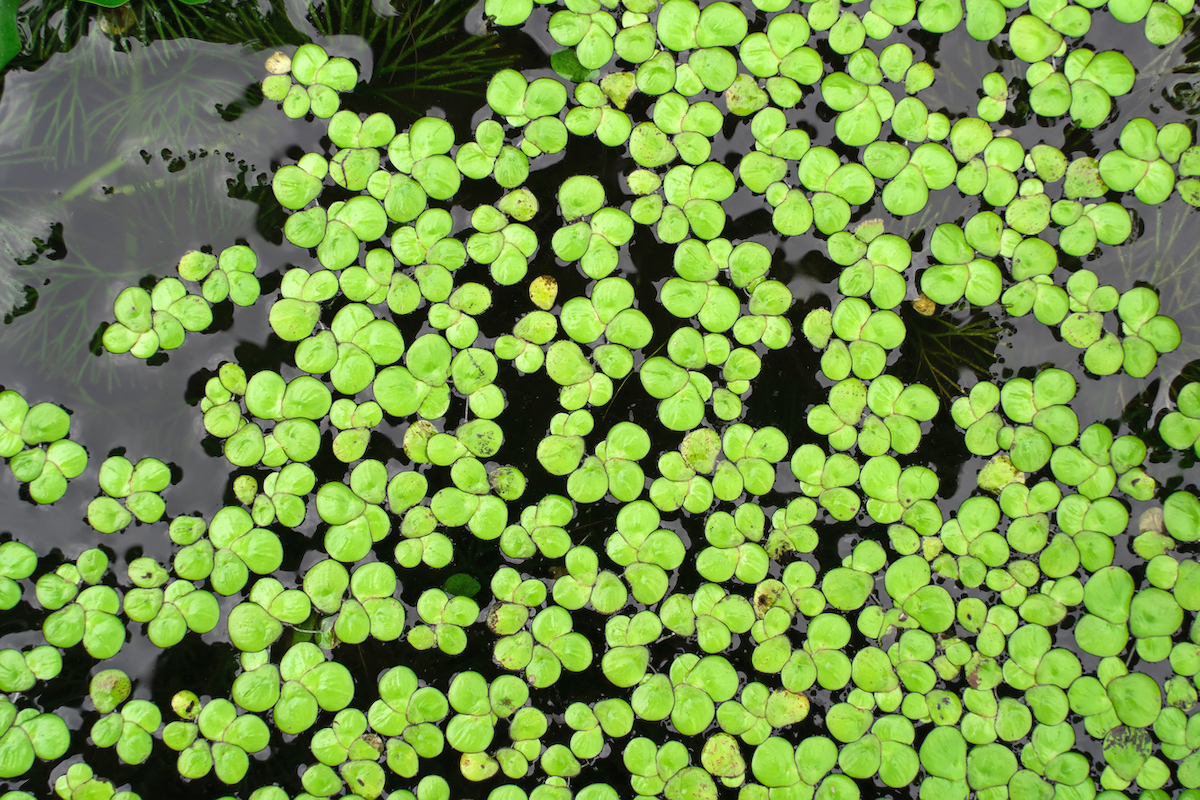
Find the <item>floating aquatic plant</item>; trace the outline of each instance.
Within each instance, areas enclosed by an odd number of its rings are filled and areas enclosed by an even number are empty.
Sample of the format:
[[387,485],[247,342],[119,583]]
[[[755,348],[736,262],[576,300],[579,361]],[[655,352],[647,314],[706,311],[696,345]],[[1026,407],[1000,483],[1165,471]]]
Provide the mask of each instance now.
[[[47,645],[6,656],[16,686],[57,678],[54,654],[79,645],[100,662],[122,650],[129,619],[162,648],[217,631],[240,653],[232,676],[205,699],[181,692],[160,735],[161,709],[101,671],[93,690],[92,741],[130,764],[149,759],[160,736],[184,778],[242,782],[277,728],[310,744],[297,780],[306,794],[449,798],[449,782],[429,772],[431,760],[455,754],[459,776],[498,797],[718,797],[718,783],[751,799],[781,794],[859,797],[859,780],[940,797],[1094,795],[1090,753],[1104,755],[1103,790],[1200,788],[1186,723],[1198,661],[1184,626],[1200,606],[1186,544],[1200,538],[1200,505],[1191,490],[1157,482],[1152,434],[1083,415],[1079,377],[1150,377],[1183,337],[1150,286],[1109,286],[1074,261],[1134,235],[1125,202],[1164,203],[1191,175],[1186,128],[1128,121],[1114,150],[1083,157],[1000,133],[1009,93],[1026,92],[1035,112],[1096,128],[1134,84],[1134,67],[1124,56],[1071,47],[1092,23],[1084,6],[1038,7],[1009,20],[1001,3],[874,4],[869,10],[813,2],[801,16],[763,0],[764,29],[734,5],[671,0],[664,4],[569,4],[548,17],[551,39],[572,50],[585,79],[571,92],[560,80],[501,70],[487,86],[488,116],[466,132],[433,115],[401,125],[341,107],[359,79],[355,65],[305,44],[262,85],[287,116],[328,120],[329,147],[278,168],[273,185],[298,262],[269,289],[267,324],[293,357],[273,364],[227,362],[204,374],[201,424],[237,473],[221,509],[207,516],[167,516],[170,469],[157,459],[104,461],[88,521],[109,533],[167,518],[174,560],[132,559],[119,593],[103,552],[92,549],[36,579]],[[188,346],[182,332],[208,330],[210,304],[255,305],[265,290],[251,249],[185,254],[178,275],[120,294],[104,342],[114,357]],[[932,304],[1050,327],[1081,352],[1083,370],[977,371],[969,392],[955,390],[963,354],[937,368],[948,404],[904,370],[916,339],[906,305],[921,313]],[[920,99],[936,74],[905,45],[863,49],[914,21],[923,31],[1006,39],[1028,71],[1010,87],[985,78],[988,114],[952,120]],[[778,237],[818,235],[833,266],[828,299],[796,301],[771,245],[751,239],[729,210],[737,193],[758,203]],[[816,391],[801,386],[806,423],[765,425],[754,416],[762,375],[795,350],[795,323],[820,362]],[[11,705],[12,777],[69,749],[59,717]],[[895,218],[916,218],[942,190],[978,197],[990,208],[930,226],[929,242],[888,232]],[[347,655],[382,642],[409,664],[455,665],[443,673],[390,664],[367,711]],[[978,473],[954,508],[933,427],[958,425]],[[46,407],[49,433],[27,437],[20,398],[9,398],[11,455],[48,452],[66,435],[64,411]],[[1167,447],[1194,449],[1200,412],[1192,383],[1158,425]],[[591,136],[635,161],[621,181],[600,180],[568,150]],[[1156,43],[1171,42],[1178,8],[1109,7]],[[837,142],[816,143],[786,115],[805,95],[827,109]],[[4,544],[5,601],[14,606],[38,559]],[[499,26],[522,25],[534,10],[525,0],[488,0],[483,12]],[[651,242],[666,254],[652,285],[627,270],[631,254]],[[63,797],[108,790],[79,763],[55,783]],[[744,126],[754,149],[734,159],[712,158],[717,135]],[[587,777],[605,750],[622,755],[619,787]],[[530,178],[567,150],[566,166],[549,188]],[[594,684],[596,692],[556,707],[546,692]],[[1128,534],[1130,501],[1162,504]],[[300,580],[279,571],[312,536]],[[482,204],[454,207],[472,181],[489,187]],[[828,69],[811,42],[845,57],[844,71]],[[1134,658],[1172,670],[1165,679],[1129,667]],[[1140,560],[1135,570],[1115,564],[1118,542]],[[1076,742],[1072,712],[1100,748]],[[892,217],[858,223],[876,200]],[[482,551],[494,572],[469,578]],[[558,275],[531,281],[534,259]],[[528,430],[511,429],[516,412],[533,414]],[[883,80],[905,86],[896,103]]]
[[0,393],[0,455],[7,458],[13,475],[17,480],[29,484],[30,495],[35,502],[42,504],[53,503],[62,497],[66,490],[68,481],[79,476],[86,468],[88,459],[86,450],[80,445],[66,438],[70,428],[70,417],[64,409],[46,402],[31,406],[17,391],[7,390]]

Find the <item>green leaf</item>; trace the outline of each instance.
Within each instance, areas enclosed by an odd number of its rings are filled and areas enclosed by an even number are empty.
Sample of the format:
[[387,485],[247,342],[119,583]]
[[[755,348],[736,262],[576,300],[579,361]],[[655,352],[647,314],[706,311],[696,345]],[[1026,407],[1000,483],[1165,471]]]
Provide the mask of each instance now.
[[1135,728],[1149,727],[1158,718],[1162,701],[1161,689],[1153,678],[1141,673],[1134,673],[1113,679],[1107,686],[1107,693],[1117,717],[1126,725]]
[[70,425],[70,418],[64,410],[53,404],[42,402],[31,407],[25,415],[20,431],[22,439],[30,446],[55,442],[63,438],[68,434]]
[[20,52],[21,42],[17,19],[19,0],[4,0],[0,5],[0,70]]

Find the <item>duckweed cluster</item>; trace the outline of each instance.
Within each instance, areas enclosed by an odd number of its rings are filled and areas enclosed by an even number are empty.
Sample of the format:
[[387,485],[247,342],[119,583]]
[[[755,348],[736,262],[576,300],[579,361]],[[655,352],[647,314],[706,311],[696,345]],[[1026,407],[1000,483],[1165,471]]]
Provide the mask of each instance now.
[[[168,748],[183,780],[214,779],[255,800],[348,796],[444,800],[464,786],[490,800],[859,798],[916,790],[923,799],[1200,797],[1200,561],[1200,501],[1191,490],[1160,486],[1146,470],[1150,445],[1200,453],[1200,383],[1186,383],[1148,441],[1076,415],[1077,379],[1058,367],[975,384],[949,400],[887,372],[907,346],[903,305],[983,308],[1010,319],[1029,316],[1078,350],[1088,376],[1148,377],[1183,338],[1151,286],[1115,287],[1059,262],[1125,243],[1134,229],[1127,201],[1200,203],[1200,154],[1189,125],[1123,121],[1117,148],[1093,157],[1020,141],[997,127],[1019,94],[1039,116],[1105,127],[1138,73],[1125,54],[1078,46],[1100,9],[1158,46],[1182,36],[1191,0],[1062,3],[944,0],[787,3],[571,0],[544,13],[563,80],[503,70],[486,87],[490,114],[468,132],[429,116],[401,131],[389,116],[340,109],[359,79],[355,65],[310,43],[272,61],[261,91],[290,117],[327,120],[330,147],[279,167],[272,185],[296,259],[269,297],[269,328],[294,354],[278,372],[227,361],[208,375],[197,413],[231,473],[233,503],[207,519],[173,511],[170,464],[110,455],[86,520],[100,534],[157,524],[177,547],[169,565],[144,556],[118,567],[99,546],[48,572],[23,543],[0,544],[0,607],[35,601],[45,611],[44,644],[0,654],[0,778],[13,779],[90,744],[133,766]],[[120,292],[101,343],[111,353],[147,359],[210,327],[215,304],[254,305],[263,294],[252,249],[184,253],[174,275]],[[123,648],[129,626],[163,649],[214,630],[241,654],[225,695],[132,699],[130,678],[102,663]],[[0,451],[35,503],[54,503],[88,463],[62,408],[0,393]],[[1025,78],[984,77],[976,117],[949,118],[920,99],[938,76],[900,38],[904,30],[946,34],[961,26],[979,43],[997,40],[1025,65]],[[765,238],[725,238],[734,194],[760,202],[779,239],[817,232],[839,274],[834,302],[799,313]],[[766,360],[805,346],[818,354],[825,401],[810,406],[801,440],[742,421]],[[542,197],[526,183],[576,137],[592,137],[630,160],[618,193],[584,170]],[[95,662],[82,728],[22,703],[22,691],[60,676],[63,650],[81,645]],[[976,490],[953,509],[922,443],[933,425],[953,424],[981,463]],[[887,230],[948,187],[981,199],[981,211],[933,227],[927,248]],[[135,798],[76,760],[55,770],[54,792],[65,800]],[[642,230],[674,250],[670,274],[654,287],[631,279],[628,244]],[[300,745],[311,751],[305,767],[282,785],[264,785],[251,758]],[[395,643],[374,687],[356,685],[347,660],[367,640]],[[517,286],[530,298],[510,330],[488,330],[494,290]],[[541,249],[587,279],[585,295],[562,297],[555,276],[529,274]],[[838,142],[816,142],[789,110],[814,97],[831,116]],[[300,526],[319,519],[306,567],[295,581],[279,570]],[[454,656],[486,649],[491,668],[426,673],[424,650]],[[533,0],[485,0],[493,25],[521,26],[534,14]],[[730,160],[713,158],[713,138],[732,125],[748,128],[754,147]],[[544,430],[505,430],[506,410],[555,403]],[[840,565],[822,567],[811,554],[852,520]],[[372,458],[372,441],[385,423],[400,433],[403,458]],[[573,673],[603,687],[594,703],[555,693]],[[500,566],[478,581],[464,565],[483,541]],[[405,579],[444,574],[412,604],[400,600]],[[638,386],[658,405],[653,422],[626,412]],[[550,395],[521,397],[517,379],[542,373]],[[472,208],[455,201],[464,187],[497,198]],[[528,439],[530,460],[509,464],[514,436]],[[46,787],[24,786],[4,800],[46,795]]]

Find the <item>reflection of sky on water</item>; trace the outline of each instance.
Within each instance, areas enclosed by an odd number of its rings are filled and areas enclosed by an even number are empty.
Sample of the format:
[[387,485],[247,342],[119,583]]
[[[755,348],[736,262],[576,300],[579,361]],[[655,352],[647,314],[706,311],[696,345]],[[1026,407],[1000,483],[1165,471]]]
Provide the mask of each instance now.
[[[219,248],[244,237],[270,265],[283,257],[255,231],[256,204],[231,197],[231,186],[255,183],[287,149],[262,134],[267,125],[286,125],[270,107],[250,108],[229,123],[217,112],[237,102],[256,80],[263,56],[240,47],[163,41],[147,47],[134,43],[132,54],[114,52],[107,38],[96,34],[35,72],[8,72],[1,108],[0,167],[5,171],[0,201],[29,209],[35,220],[50,220],[61,226],[61,240],[26,267],[9,264],[6,274],[33,286],[39,295],[35,308],[0,329],[0,358],[5,364],[4,387],[17,389],[34,402],[50,398],[73,411],[72,437],[90,447],[90,469],[72,483],[65,498],[50,509],[6,502],[10,530],[46,529],[34,547],[79,549],[77,520],[81,521],[100,463],[111,448],[124,445],[132,458],[152,454],[181,465],[194,481],[211,474],[199,448],[194,410],[182,402],[189,377],[233,346],[232,328],[211,335],[215,348],[182,348],[155,369],[131,359],[96,358],[88,349],[99,323],[112,317],[112,300],[121,289],[149,275],[169,275],[182,252],[209,244]],[[15,498],[18,486],[6,469],[0,479]],[[147,544],[161,540],[161,532],[145,529],[129,538],[148,535]],[[53,114],[73,113],[73,128],[61,133],[64,122]],[[220,496],[222,480],[198,496]],[[297,125],[295,134],[303,142],[304,128]],[[157,556],[170,556],[160,542]]]

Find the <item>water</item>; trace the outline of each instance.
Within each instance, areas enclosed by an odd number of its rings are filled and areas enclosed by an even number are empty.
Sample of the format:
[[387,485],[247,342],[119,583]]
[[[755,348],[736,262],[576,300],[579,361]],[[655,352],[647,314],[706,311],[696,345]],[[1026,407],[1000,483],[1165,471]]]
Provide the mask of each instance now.
[[[443,92],[456,58],[435,60],[485,27],[480,6],[442,25],[446,38],[408,44],[348,19],[308,17],[293,3],[262,18],[270,24],[229,30],[217,43],[187,38],[110,38],[95,25],[70,48],[39,63],[29,59],[6,72],[0,112],[0,252],[0,300],[17,308],[0,332],[0,380],[32,401],[50,400],[72,411],[72,438],[88,446],[91,464],[54,506],[36,506],[8,470],[0,470],[4,538],[20,539],[38,551],[40,575],[92,546],[106,547],[121,586],[126,562],[144,554],[167,564],[175,551],[162,525],[136,525],[107,538],[89,529],[84,518],[105,455],[154,456],[174,465],[174,483],[164,494],[170,514],[211,514],[234,501],[231,473],[199,419],[204,382],[225,360],[293,375],[289,348],[268,333],[266,298],[250,308],[218,309],[213,329],[151,364],[98,353],[95,334],[122,288],[171,271],[182,252],[247,243],[258,254],[264,295],[273,297],[283,270],[304,256],[278,236],[283,217],[268,188],[272,171],[303,153],[329,149],[321,123],[287,120],[256,88],[267,54],[309,36],[336,54],[355,58],[368,85],[349,99],[354,110],[388,110],[401,128],[425,112],[448,118],[461,133],[488,115],[480,95]],[[1142,382],[1123,375],[1097,381],[1082,369],[1079,353],[1032,319],[1005,320],[982,371],[998,379],[1031,374],[1047,362],[1072,372],[1082,388],[1073,405],[1082,425],[1106,420],[1120,433],[1146,434],[1200,354],[1192,210],[1177,197],[1155,209],[1128,197],[1121,201],[1138,215],[1134,241],[1083,261],[1065,259],[1067,270],[1085,266],[1122,291],[1143,281],[1159,290],[1163,308],[1184,329],[1184,345]],[[183,784],[175,777],[174,754],[159,742],[146,768],[132,768],[85,741],[96,714],[84,697],[93,660],[77,646],[65,655],[63,675],[22,695],[21,704],[61,714],[73,732],[72,749],[62,763],[42,763],[9,786],[47,797],[47,784],[82,757],[101,775],[148,798],[171,794],[208,798],[234,792],[211,777]],[[222,698],[236,673],[236,656],[221,628],[162,652],[134,625],[127,645],[107,666],[122,668],[135,680],[135,695],[163,706],[180,688]],[[1098,10],[1085,44],[1095,49],[1122,48],[1140,71],[1133,93],[1117,101],[1121,119],[1147,115],[1158,125],[1190,119],[1188,74],[1180,72],[1194,46],[1191,32],[1167,49],[1155,48]],[[774,249],[772,276],[786,283],[798,300],[789,317],[797,331],[805,313],[836,298],[838,268],[825,257],[824,237],[813,232],[779,241],[759,199],[742,188],[727,204],[729,238],[759,241]],[[786,350],[764,355],[764,372],[746,399],[745,423],[780,427],[791,445],[825,441],[807,429],[805,411],[824,399],[831,382],[818,375],[819,356],[799,340]],[[961,28],[942,37],[915,32],[905,40],[938,71],[925,103],[953,117],[974,112],[978,82],[989,71],[1021,74],[1024,67],[971,40]],[[335,651],[356,677],[356,708],[369,708],[380,668],[401,661],[444,690],[452,672],[471,667],[492,678],[491,635],[477,624],[460,658],[374,641]],[[528,499],[561,489],[561,481],[537,479],[534,452],[555,407],[519,401],[556,390],[544,375],[520,376],[504,365],[500,382],[507,392],[505,462],[531,466]],[[544,240],[554,229],[553,197],[558,185],[585,165],[599,173],[610,197],[619,196],[633,163],[624,152],[573,138],[565,153],[538,161],[528,184],[542,200],[543,213],[531,224]],[[944,416],[927,425],[921,449],[900,463],[935,466],[941,479],[940,503],[948,513],[975,491],[975,475],[987,460],[967,453],[958,434],[939,435]],[[559,48],[544,32],[550,11],[539,7],[524,28],[491,34],[496,46],[477,58],[480,76],[507,62],[533,77],[554,77],[547,54]],[[640,227],[616,271],[631,282],[657,333],[678,323],[653,302],[670,269],[671,248]],[[296,792],[310,734],[290,738],[276,732],[236,794],[275,782]],[[1119,123],[1085,134],[1033,117],[1012,131],[1027,148],[1041,140],[1076,154],[1098,155],[1115,147]],[[654,459],[679,439],[656,422],[654,403],[633,379],[619,390],[611,414],[597,410],[597,441],[618,418],[637,421],[651,432]],[[908,237],[979,209],[952,190],[933,194],[926,214],[896,222],[877,202],[856,210],[854,220],[884,216],[891,231]],[[880,526],[853,522],[824,524],[821,545],[807,560],[822,571],[837,565],[861,537],[888,541]],[[558,724],[570,701],[598,701],[608,689],[592,669],[533,694]],[[40,643],[41,611],[26,580],[24,602],[0,616],[0,646],[20,648]],[[306,523],[284,538],[286,559],[278,577],[291,588],[320,553],[315,508]],[[492,545],[457,531],[453,567],[485,581],[504,560]],[[574,540],[600,550],[619,506],[603,502],[582,508],[569,529]],[[1196,488],[1194,461],[1159,449],[1145,468],[1162,486]],[[520,286],[496,289],[494,309],[480,319],[486,337],[510,330],[525,291]],[[819,94],[810,88],[788,123],[804,126],[816,143],[833,141],[833,124],[818,114]],[[541,248],[529,272],[557,274],[562,298],[584,294],[589,282]],[[747,126],[728,124],[713,142],[713,158],[733,168],[752,143]],[[373,435],[370,456],[403,464],[403,423],[389,419]],[[409,627],[420,622],[413,609],[422,590],[442,584],[446,574],[411,571],[401,574]],[[625,787],[617,739],[582,776]],[[814,715],[785,734],[795,740],[821,732],[823,712],[843,694],[813,691]],[[453,779],[456,797],[473,796],[450,749],[421,768]],[[759,500],[769,515],[799,491],[785,463],[780,465],[775,492]],[[683,513],[663,523],[689,544],[703,542],[704,518]],[[652,647],[652,667],[665,670],[682,645],[669,636]],[[576,614],[576,625],[601,651],[604,623],[596,614]],[[893,355],[888,370],[908,382],[928,379],[913,360]],[[672,591],[692,591],[703,581],[689,562],[673,578]],[[638,722],[632,735],[677,739],[667,724]],[[751,675],[749,651],[735,634],[734,667]],[[916,796],[916,789],[891,790],[864,780],[863,790],[877,796]],[[1134,569],[1128,533],[1117,540],[1117,563]],[[553,563],[538,557],[520,567],[531,575],[550,575]],[[471,196],[456,214],[457,229],[467,228],[467,208],[497,196]],[[1100,750],[1079,727],[1077,746],[1102,765]],[[402,329],[407,342],[430,328],[417,318]],[[971,370],[952,363],[950,379],[969,385]],[[333,25],[373,36],[327,36]],[[1066,620],[1055,633],[1064,647],[1072,643]],[[390,560],[391,538],[370,557]],[[925,323],[906,309],[910,333]],[[649,99],[636,98],[630,109],[645,114]],[[822,54],[838,68],[846,60],[826,50]],[[506,727],[499,725],[494,747],[505,744]],[[913,273],[923,264],[928,248],[915,256]],[[804,641],[800,616],[792,644]],[[1133,520],[1150,504],[1132,503]],[[473,72],[462,85],[482,88]],[[77,16],[62,24],[78,31]]]

